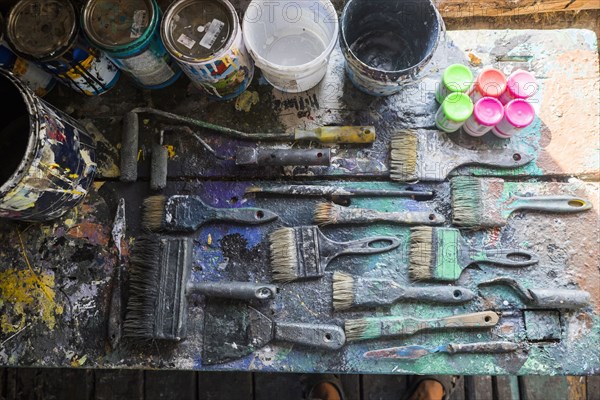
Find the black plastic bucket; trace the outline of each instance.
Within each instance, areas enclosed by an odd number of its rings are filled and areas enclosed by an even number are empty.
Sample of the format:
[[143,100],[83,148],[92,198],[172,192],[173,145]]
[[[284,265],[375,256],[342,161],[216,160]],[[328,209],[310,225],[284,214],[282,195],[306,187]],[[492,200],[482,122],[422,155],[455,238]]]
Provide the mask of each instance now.
[[341,20],[340,43],[346,62],[346,72],[355,86],[368,94],[382,96],[390,95],[400,91],[404,83],[415,80],[418,74],[431,59],[440,40],[443,22],[432,1],[428,0],[411,1],[393,0],[349,0],[344,9]]

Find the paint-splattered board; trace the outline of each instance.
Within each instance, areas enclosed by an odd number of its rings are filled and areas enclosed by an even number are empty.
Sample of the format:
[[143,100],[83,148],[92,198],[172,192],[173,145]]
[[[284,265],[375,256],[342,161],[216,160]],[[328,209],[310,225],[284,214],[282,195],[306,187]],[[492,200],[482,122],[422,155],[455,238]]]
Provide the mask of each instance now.
[[[250,131],[272,131],[330,123],[375,124],[380,138],[372,148],[336,148],[337,160],[330,169],[236,169],[230,164],[217,164],[196,144],[181,136],[167,139],[175,154],[168,167],[172,181],[165,193],[198,194],[209,204],[227,207],[254,205],[269,208],[280,214],[281,221],[254,229],[217,223],[194,233],[196,261],[193,280],[269,280],[267,234],[281,225],[310,224],[316,200],[244,198],[243,191],[252,178],[309,177],[319,173],[339,180],[335,184],[369,187],[398,187],[384,181],[387,174],[389,134],[406,127],[429,129],[433,124],[435,76],[444,65],[469,59],[469,53],[485,62],[499,60],[499,66],[508,71],[523,66],[534,70],[540,81],[540,120],[520,138],[538,149],[536,162],[506,177],[519,179],[510,186],[517,192],[541,194],[563,191],[591,199],[594,210],[578,215],[516,214],[503,229],[465,233],[471,244],[485,245],[523,246],[541,255],[540,265],[516,271],[501,269],[529,287],[583,288],[592,294],[592,306],[578,312],[529,311],[512,291],[494,287],[481,290],[483,298],[463,306],[449,307],[412,303],[371,311],[371,315],[439,316],[491,308],[503,313],[500,324],[491,331],[457,331],[419,334],[405,339],[360,343],[334,353],[317,352],[283,343],[268,346],[245,359],[215,367],[219,369],[256,369],[274,371],[332,371],[345,372],[498,374],[502,373],[587,374],[600,372],[600,355],[589,350],[600,346],[600,282],[598,238],[599,183],[598,130],[598,57],[596,40],[592,32],[577,30],[559,31],[500,31],[448,32],[452,41],[441,47],[430,69],[430,76],[403,93],[389,98],[371,98],[356,91],[343,76],[340,52],[335,51],[326,80],[314,91],[297,96],[277,94],[256,77],[251,90],[258,92],[260,101],[248,113],[235,110],[235,102],[209,104],[183,80],[163,92],[140,92],[123,80],[114,91],[95,99],[75,98],[61,87],[49,100],[79,118],[86,118],[106,137],[99,142],[101,175],[95,189],[81,206],[51,225],[0,224],[0,299],[1,303],[0,364],[30,366],[201,368],[202,328],[204,297],[193,298],[189,312],[189,339],[179,344],[125,344],[112,352],[105,341],[107,311],[116,251],[109,238],[118,197],[127,198],[128,244],[139,231],[140,205],[143,197],[149,194],[146,181],[130,185],[116,183],[121,114],[136,106],[149,105]],[[252,305],[277,319],[291,321],[340,323],[346,318],[369,315],[364,312],[331,313],[331,271],[321,281],[287,284],[273,303]],[[361,355],[366,350],[403,344],[437,345],[451,341],[484,341],[488,339],[518,340],[526,349],[510,355],[490,356],[431,356],[415,362],[366,361]],[[368,258],[346,257],[333,261],[329,268],[366,276],[390,276],[406,284],[406,228],[383,224],[352,228],[323,228],[328,236],[342,240],[373,234],[393,234],[403,240],[403,246],[393,252]],[[386,211],[397,209],[434,209],[450,219],[448,183],[412,186],[437,190],[435,200],[420,204],[404,200],[365,199],[351,204]],[[475,283],[495,275],[496,269],[483,267],[465,272],[458,283],[476,291]],[[141,145],[140,177],[147,177],[151,133],[158,127],[148,120]],[[232,143],[221,137],[207,134],[208,143],[227,154],[232,154]],[[580,82],[581,92],[574,96],[567,81]],[[479,142],[460,137],[463,144],[478,146]],[[576,97],[563,104],[554,104],[553,100]],[[479,169],[475,173],[495,175],[492,171]],[[347,156],[359,162],[344,162]]]

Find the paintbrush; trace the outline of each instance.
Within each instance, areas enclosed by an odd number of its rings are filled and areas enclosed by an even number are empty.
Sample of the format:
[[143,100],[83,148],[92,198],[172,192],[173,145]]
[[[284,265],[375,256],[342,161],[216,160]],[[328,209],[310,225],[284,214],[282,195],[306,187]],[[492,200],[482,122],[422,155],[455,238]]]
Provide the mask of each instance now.
[[554,213],[574,213],[588,210],[593,207],[590,202],[582,198],[562,195],[556,196],[543,196],[525,197],[512,195],[504,196],[504,180],[495,178],[491,179],[481,179],[473,177],[456,177],[451,180],[453,216],[453,224],[464,227],[497,227],[505,225],[510,214],[517,210],[527,210],[542,211]]
[[534,158],[522,149],[517,148],[495,149],[476,151],[467,149],[459,146],[455,143],[443,132],[430,131],[418,132],[414,130],[405,130],[394,135],[391,142],[391,157],[390,174],[392,180],[404,182],[425,181],[444,181],[451,171],[462,165],[475,165],[502,168],[514,168],[528,164]]
[[364,353],[364,358],[383,359],[418,359],[424,356],[437,353],[446,353],[450,355],[459,354],[486,354],[490,353],[494,354],[514,352],[519,349],[519,345],[513,342],[501,341],[494,341],[490,342],[466,343],[450,343],[431,348],[416,345],[395,347],[369,351]]
[[465,287],[449,286],[426,286],[414,287],[402,286],[392,279],[355,277],[341,272],[333,272],[333,306],[335,311],[341,311],[356,307],[375,307],[391,305],[399,301],[417,301],[446,304],[457,304],[467,302],[477,297],[475,293]]
[[[283,282],[289,282],[300,279],[307,279],[323,277],[325,269],[331,260],[343,254],[376,254],[390,251],[398,247],[401,243],[397,237],[391,236],[376,236],[348,242],[337,242],[327,238],[316,225],[290,228],[281,228],[271,233],[269,238],[270,244],[270,256],[273,280]],[[372,247],[379,244],[385,244],[384,246]]]
[[481,312],[455,315],[443,318],[425,319],[420,319],[409,317],[377,317],[347,320],[345,322],[345,332],[347,341],[354,341],[401,336],[408,336],[423,331],[452,329],[457,328],[487,328],[496,325],[499,319],[499,315],[492,311]]
[[342,224],[369,224],[377,222],[383,222],[406,225],[439,225],[445,223],[445,218],[443,215],[429,211],[380,212],[370,209],[345,207],[332,203],[320,203],[316,205],[313,220],[317,225]]
[[143,203],[143,214],[142,221],[143,227],[152,231],[193,232],[205,223],[215,221],[224,221],[252,225],[264,224],[277,219],[278,215],[271,211],[260,208],[216,208],[208,206],[198,196],[177,195],[169,197],[158,195],[146,198]]
[[278,185],[274,186],[254,186],[246,188],[245,193],[259,195],[281,195],[297,197],[321,197],[329,199],[357,197],[407,197],[416,200],[430,200],[434,195],[433,191],[402,190],[388,189],[375,189],[353,188],[323,185]]
[[524,267],[538,263],[539,259],[534,253],[519,249],[480,249],[469,246],[458,229],[448,228],[412,227],[410,233],[409,264],[409,276],[414,280],[454,281],[458,279],[465,268],[474,263],[494,264],[507,267]]
[[133,249],[131,259],[129,287],[129,297],[123,332],[127,337],[150,339],[181,340],[186,337],[187,323],[188,295],[199,294],[214,297],[250,300],[264,300],[273,298],[277,292],[277,287],[273,285],[245,282],[190,282],[193,257],[193,240],[188,238],[163,237],[156,235],[137,238]]

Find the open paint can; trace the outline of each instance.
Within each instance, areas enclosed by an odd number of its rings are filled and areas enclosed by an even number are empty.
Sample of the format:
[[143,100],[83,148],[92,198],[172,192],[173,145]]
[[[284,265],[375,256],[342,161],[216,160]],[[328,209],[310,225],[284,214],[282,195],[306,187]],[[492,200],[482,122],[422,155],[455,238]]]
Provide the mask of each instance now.
[[335,8],[329,0],[322,0],[291,2],[276,2],[264,0],[253,0],[249,5],[244,16],[243,25],[244,41],[249,52],[258,67],[262,70],[264,78],[277,89],[293,93],[303,92],[316,86],[325,76],[329,59],[338,38],[339,24]]
[[7,21],[7,37],[13,50],[22,57],[39,64],[47,71],[54,75],[60,82],[88,96],[100,95],[113,87],[118,80],[121,71],[100,51],[92,48],[79,36],[77,20],[74,7],[69,0],[21,0],[10,10]]
[[0,217],[28,221],[46,221],[59,217],[79,203],[87,193],[92,182],[96,170],[94,142],[79,123],[34,95],[25,85],[9,73],[0,71],[0,92],[5,100],[0,110],[0,197]]
[[341,34],[340,45],[346,61],[346,70],[350,79],[357,88],[368,94],[382,96],[391,95],[399,92],[405,83],[415,81],[419,73],[431,59],[440,39],[443,22],[431,0],[412,1],[392,0],[349,0],[344,8],[341,19]]
[[181,70],[166,50],[161,40],[159,28],[160,22],[160,10],[155,0],[89,0],[84,7],[82,13],[82,26],[88,40],[95,46],[105,52],[114,63],[131,77],[142,87],[146,89],[159,89],[168,86],[177,80],[181,74]]
[[227,0],[179,0],[172,4],[166,11],[161,29],[161,36],[167,50],[175,59],[194,85],[205,90],[212,99],[227,100],[235,97],[244,92],[252,80],[255,66],[245,48],[238,16],[233,6]]

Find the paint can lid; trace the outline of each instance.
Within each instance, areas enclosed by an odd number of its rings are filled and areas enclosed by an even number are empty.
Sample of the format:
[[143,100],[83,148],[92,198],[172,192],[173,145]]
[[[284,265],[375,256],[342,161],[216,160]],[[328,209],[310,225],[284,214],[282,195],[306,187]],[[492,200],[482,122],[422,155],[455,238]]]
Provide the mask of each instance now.
[[77,33],[77,28],[75,11],[69,0],[21,0],[9,12],[7,27],[7,36],[15,50],[20,53],[38,59],[58,56],[68,49]]
[[100,47],[107,49],[114,49],[120,46],[127,45],[137,41],[141,37],[145,37],[149,27],[155,22],[155,13],[154,2],[151,0],[89,0],[83,10],[83,29],[90,40]]
[[508,86],[507,88],[511,95],[515,98],[519,98],[524,99],[528,98],[532,96],[537,92],[538,88],[535,77],[529,72],[524,70],[516,70],[509,76],[507,82]]
[[483,97],[476,102],[474,106],[473,114],[475,119],[479,124],[487,126],[494,126],[498,124],[502,119],[504,115],[504,107],[501,102],[497,99],[492,97]]
[[505,117],[510,124],[518,128],[523,128],[531,124],[535,117],[535,111],[533,107],[530,103],[525,100],[521,99],[515,99],[506,104],[505,109]]
[[473,103],[470,97],[463,93],[455,92],[448,95],[442,104],[443,111],[447,118],[453,121],[458,122],[464,122],[472,115],[473,111]]
[[473,75],[470,69],[466,66],[462,64],[454,64],[447,67],[444,72],[442,80],[444,85],[449,91],[454,92],[466,92],[471,86],[473,79]]
[[161,31],[162,38],[168,50],[179,58],[190,61],[200,61],[212,58],[221,50],[227,47],[234,35],[234,31],[238,29],[239,21],[235,10],[231,4],[225,0],[180,0],[171,5],[164,16]]
[[485,68],[479,75],[476,81],[476,87],[480,94],[485,97],[494,97],[496,98],[502,95],[506,89],[507,85],[507,81],[505,76],[502,72],[497,69],[493,68]]

